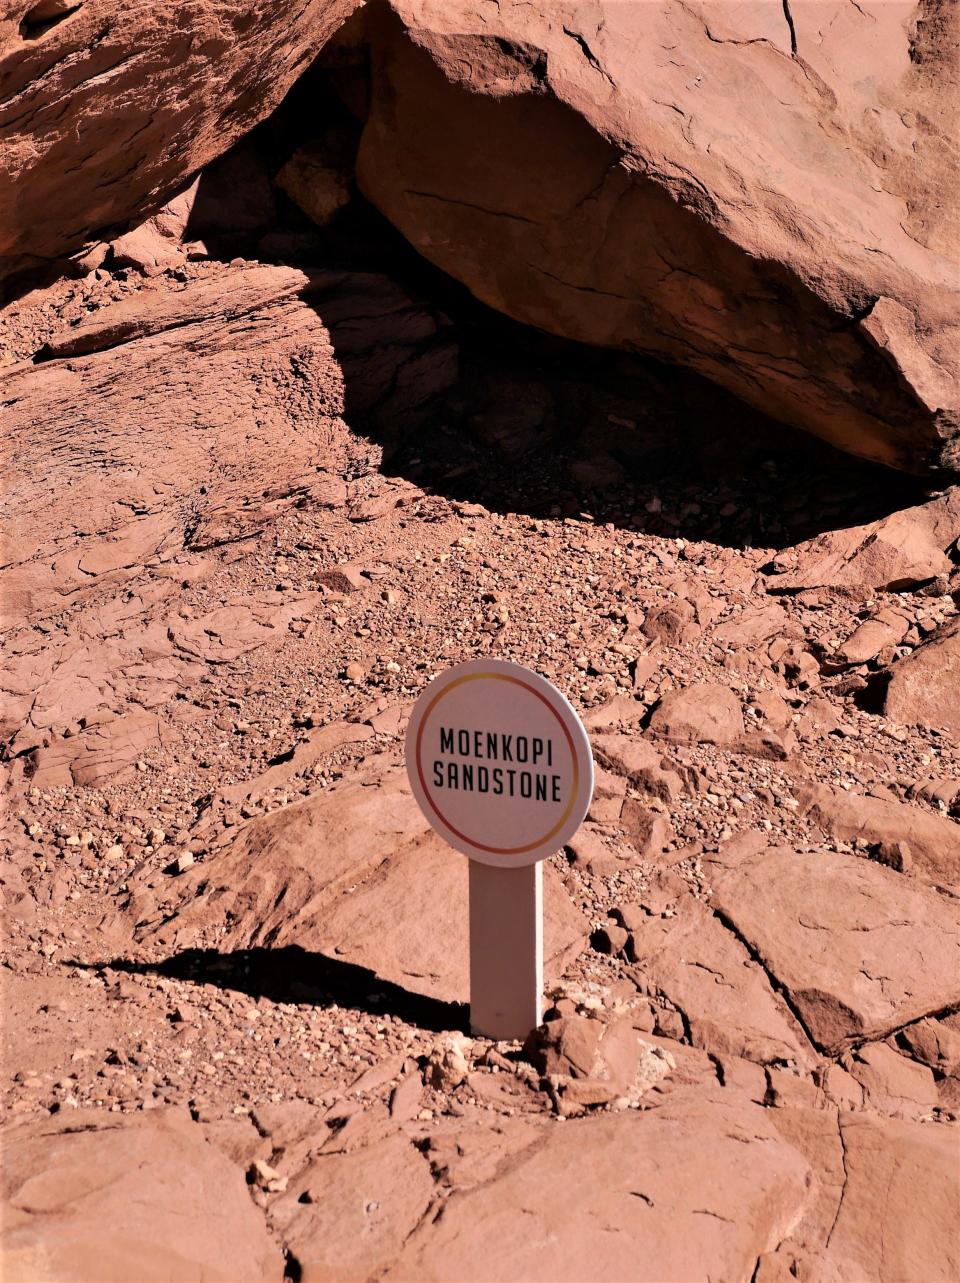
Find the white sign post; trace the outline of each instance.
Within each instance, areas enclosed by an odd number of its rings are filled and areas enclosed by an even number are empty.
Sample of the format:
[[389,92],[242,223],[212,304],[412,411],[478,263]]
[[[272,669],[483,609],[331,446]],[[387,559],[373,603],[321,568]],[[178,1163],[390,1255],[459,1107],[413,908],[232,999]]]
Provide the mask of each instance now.
[[557,851],[575,833],[587,812],[593,789],[593,762],[587,733],[572,706],[549,681],[522,666],[499,660],[476,660],[453,667],[435,679],[415,703],[406,737],[407,771],[415,797],[432,827],[453,847],[469,858],[470,1007],[472,1032],[496,1039],[523,1039],[541,1020],[543,948],[542,860]]

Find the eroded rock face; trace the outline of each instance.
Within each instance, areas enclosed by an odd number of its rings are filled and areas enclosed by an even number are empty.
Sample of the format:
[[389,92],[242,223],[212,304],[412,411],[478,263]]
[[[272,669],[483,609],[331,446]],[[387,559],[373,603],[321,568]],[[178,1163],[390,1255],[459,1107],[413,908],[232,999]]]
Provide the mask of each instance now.
[[[960,1260],[956,1236],[948,1227],[956,1224],[956,1150],[954,1138],[938,1129],[901,1121],[858,1114],[841,1114],[839,1122],[844,1151],[844,1193],[834,1226],[828,1235],[821,1276],[828,1283],[837,1283],[854,1277],[873,1278],[883,1283],[916,1277],[918,1266],[926,1278],[945,1282],[957,1276]],[[888,1238],[877,1228],[896,1222],[896,1231]]]
[[[39,786],[99,783],[125,770],[162,740],[177,683],[209,665],[229,664],[286,634],[289,624],[317,609],[320,592],[227,595],[196,619],[168,613],[178,579],[202,580],[218,550],[252,541],[298,502],[343,509],[348,497],[329,448],[331,424],[344,405],[344,370],[352,369],[352,397],[371,406],[386,388],[395,396],[419,387],[432,363],[423,343],[437,323],[374,276],[319,273],[252,264],[198,273],[183,284],[164,277],[100,310],[95,318],[53,335],[32,361],[15,364],[0,379],[13,438],[6,460],[10,514],[0,587],[7,627],[2,727],[16,733],[15,750]],[[53,638],[34,632],[34,624],[76,610],[76,618],[62,619]],[[403,376],[385,354],[417,354],[417,369]],[[321,319],[319,298],[327,293],[329,321]]]
[[89,0],[77,4],[24,0],[4,6],[0,19],[0,132],[4,141],[0,178],[0,277],[73,253],[98,229],[118,225],[158,207],[201,168],[269,113],[327,40],[357,6],[357,0],[309,0],[308,4],[280,3],[262,6],[239,0],[188,6],[164,2],[132,7],[109,0]]
[[641,927],[634,937],[641,972],[685,1017],[692,1044],[714,1054],[738,1056],[760,1064],[779,1062],[812,1063],[810,1044],[782,998],[769,984],[761,969],[752,963],[747,948],[712,915],[685,902],[676,930],[661,933]]
[[858,454],[913,471],[960,460],[957,387],[956,266],[950,260],[949,141],[936,124],[935,97],[951,98],[947,30],[959,16],[945,5],[880,4],[812,3],[713,6],[702,3],[532,5],[515,0],[492,7],[480,0],[394,0],[373,22],[373,102],[358,161],[361,188],[422,252],[492,306],[552,333],[683,362],[778,417]]
[[[460,944],[467,913],[467,865],[428,828],[396,763],[381,763],[363,770],[316,798],[250,822],[229,849],[186,876],[181,913],[159,930],[159,939],[182,948],[216,937],[221,947],[240,948],[293,945],[364,968],[411,991],[446,1001],[468,1000],[468,959]],[[572,903],[554,868],[544,869],[545,921],[544,957],[548,975],[555,976],[579,953],[587,935],[587,923]]]
[[241,1171],[201,1136],[184,1110],[129,1118],[90,1111],[28,1122],[4,1133],[4,1277],[12,1283],[75,1283],[80,1279],[119,1283],[135,1278],[150,1283],[173,1279],[202,1279],[217,1283],[280,1283],[284,1273],[283,1258],[248,1194]]

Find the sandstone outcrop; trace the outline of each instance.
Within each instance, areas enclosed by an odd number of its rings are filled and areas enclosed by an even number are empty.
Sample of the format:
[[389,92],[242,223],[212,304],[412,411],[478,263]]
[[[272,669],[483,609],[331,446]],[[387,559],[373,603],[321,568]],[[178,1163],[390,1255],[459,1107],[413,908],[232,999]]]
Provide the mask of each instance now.
[[[7,442],[0,889],[6,946],[2,954],[3,1278],[62,1282],[482,1279],[770,1283],[952,1283],[956,1278],[956,1149],[960,1104],[960,929],[955,892],[960,808],[960,743],[947,724],[958,599],[956,488],[926,499],[914,481],[842,456],[757,415],[720,438],[714,411],[733,402],[691,374],[559,341],[486,314],[424,273],[413,293],[383,263],[396,246],[355,201],[322,230],[276,191],[252,141],[204,173],[197,189],[89,258],[86,273],[30,290],[0,313],[0,388]],[[523,1045],[466,1035],[466,863],[430,833],[405,784],[400,746],[413,701],[435,673],[460,658],[508,655],[548,675],[585,717],[599,769],[587,825],[545,867],[545,1021]],[[185,208],[204,190],[211,243],[186,242]],[[349,244],[351,269],[321,270],[312,254]],[[295,168],[305,183],[327,153],[308,144]]]
[[201,1279],[216,1283],[280,1283],[284,1274],[283,1258],[247,1193],[241,1171],[203,1138],[185,1110],[125,1119],[94,1111],[23,1124],[4,1134],[4,1278],[10,1283],[72,1283],[95,1279],[104,1283],[160,1283],[172,1279]]
[[955,900],[905,879],[902,875],[855,857],[825,853],[805,857],[785,852],[770,851],[748,859],[718,881],[714,902],[717,911],[774,979],[815,1046],[834,1054],[859,1041],[881,1038],[926,1015],[954,1008],[960,1001],[960,917]]
[[119,226],[155,210],[205,166],[268,114],[356,6],[358,0],[310,0],[306,5],[282,1],[265,7],[242,0],[188,6],[167,2],[131,7],[112,0],[39,0],[5,5],[0,18],[0,132],[4,140],[0,173],[0,278],[72,254],[100,230]]
[[[232,846],[184,878],[182,911],[156,930],[160,939],[179,948],[195,945],[212,931],[221,947],[294,946],[365,968],[385,980],[444,1001],[466,1002],[468,995],[468,959],[459,945],[467,912],[467,865],[429,830],[409,790],[402,770],[380,765],[298,806],[251,821]],[[580,951],[588,925],[574,907],[554,869],[548,867],[544,881],[545,911],[544,956],[548,974],[557,976]]]
[[572,1283],[589,1278],[613,1278],[645,1283],[661,1280],[750,1279],[759,1255],[774,1248],[800,1217],[810,1196],[809,1169],[795,1149],[783,1142],[763,1111],[749,1105],[688,1098],[650,1112],[566,1124],[520,1155],[496,1182],[452,1196],[436,1226],[427,1222],[412,1234],[386,1279],[439,1281],[455,1278],[466,1283],[522,1277]]
[[533,5],[514,0],[491,7],[482,0],[396,0],[373,16],[373,99],[357,165],[360,187],[420,251],[489,304],[542,329],[588,343],[618,347],[689,365],[765,411],[856,453],[911,471],[960,462],[956,246],[951,198],[955,81],[950,46],[958,15],[949,4],[859,6],[839,1],[717,6],[682,2]]

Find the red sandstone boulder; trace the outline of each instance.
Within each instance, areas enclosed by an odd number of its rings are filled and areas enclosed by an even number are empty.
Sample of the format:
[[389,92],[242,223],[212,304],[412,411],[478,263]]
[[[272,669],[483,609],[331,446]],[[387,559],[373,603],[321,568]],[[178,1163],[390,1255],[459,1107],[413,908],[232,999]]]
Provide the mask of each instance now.
[[912,5],[795,0],[790,5],[681,2],[534,5],[516,0],[393,0],[373,25],[373,101],[358,160],[360,187],[423,254],[468,285],[485,302],[541,329],[594,344],[618,347],[689,365],[765,411],[853,452],[909,470],[956,464],[960,456],[956,263],[949,133],[949,32],[960,12],[938,6],[936,22],[918,22]]
[[264,6],[240,0],[184,6],[167,0],[132,7],[113,0],[90,0],[72,4],[22,1],[0,12],[0,135],[4,140],[0,165],[0,277],[74,252],[99,229],[121,225],[158,207],[210,161],[267,115],[357,4],[357,0],[311,0],[306,5],[283,0]]
[[944,888],[960,889],[960,823],[916,805],[819,786],[805,792],[801,790],[799,799],[805,807],[809,818],[832,837],[848,843],[858,839],[870,846],[879,860],[902,872],[915,874]]

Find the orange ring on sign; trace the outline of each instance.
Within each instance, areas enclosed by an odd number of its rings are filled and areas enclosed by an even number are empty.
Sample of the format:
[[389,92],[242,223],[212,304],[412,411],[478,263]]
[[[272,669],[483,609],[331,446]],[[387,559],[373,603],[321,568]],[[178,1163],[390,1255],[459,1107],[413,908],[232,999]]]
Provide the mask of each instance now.
[[[574,806],[579,791],[579,765],[573,740],[567,727],[550,701],[532,685],[517,678],[505,674],[487,673],[476,673],[462,676],[449,683],[431,700],[419,724],[416,742],[416,766],[418,778],[425,798],[431,809],[445,827],[463,841],[485,852],[501,855],[517,855],[524,854],[544,844],[564,826]],[[573,766],[573,783],[568,804],[559,820],[549,831],[536,841],[517,847],[501,848],[478,842],[460,831],[446,819],[434,802],[425,780],[421,763],[421,744],[426,724],[436,705],[445,695],[463,683],[477,680],[492,680],[505,681],[523,687],[543,703],[559,723],[567,742]]]

